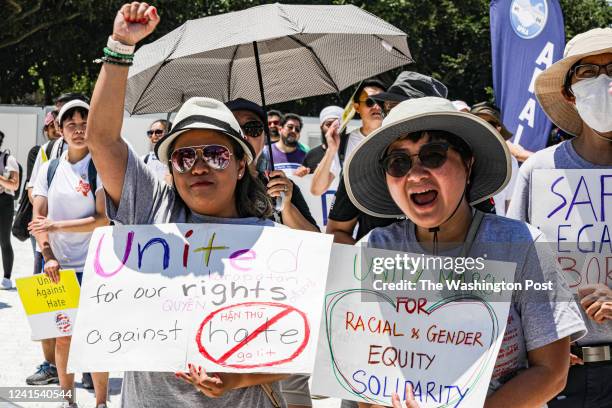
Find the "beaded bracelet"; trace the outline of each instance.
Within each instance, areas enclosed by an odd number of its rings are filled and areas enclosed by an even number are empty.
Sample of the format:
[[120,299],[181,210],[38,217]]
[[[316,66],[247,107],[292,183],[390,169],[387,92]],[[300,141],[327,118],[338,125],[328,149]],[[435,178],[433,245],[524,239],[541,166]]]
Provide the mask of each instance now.
[[106,56],[122,59],[129,60],[133,60],[134,56],[134,54],[124,54],[118,53],[113,51],[107,47],[106,46],[103,50],[103,51]]
[[94,60],[94,63],[109,63],[115,65],[130,66],[134,63],[130,60],[113,58],[112,57],[104,56],[104,57]]

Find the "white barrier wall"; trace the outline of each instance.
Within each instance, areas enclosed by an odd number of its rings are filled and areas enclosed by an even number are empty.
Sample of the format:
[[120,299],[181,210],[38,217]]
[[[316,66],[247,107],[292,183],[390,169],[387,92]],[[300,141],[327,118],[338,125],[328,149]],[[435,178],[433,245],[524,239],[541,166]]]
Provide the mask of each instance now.
[[[22,166],[25,178],[27,155],[31,147],[37,144],[41,145],[46,142],[42,129],[46,112],[51,111],[53,107],[22,106],[12,105],[0,105],[0,129],[6,136],[1,149],[9,149]],[[129,143],[140,156],[146,154],[150,149],[149,141],[146,134],[150,124],[157,119],[167,119],[167,114],[155,114],[132,116],[125,113],[121,135]],[[303,117],[304,127],[301,133],[300,143],[312,148],[320,144],[320,133],[318,117]],[[349,128],[359,127],[360,122],[354,120],[349,124]]]
[[3,150],[10,150],[11,154],[14,155],[23,168],[24,173],[23,178],[25,178],[27,156],[29,151],[36,143],[38,134],[41,134],[42,125],[44,118],[42,108],[38,107],[18,106],[1,105],[0,108],[0,129],[5,135],[4,141],[0,149]]

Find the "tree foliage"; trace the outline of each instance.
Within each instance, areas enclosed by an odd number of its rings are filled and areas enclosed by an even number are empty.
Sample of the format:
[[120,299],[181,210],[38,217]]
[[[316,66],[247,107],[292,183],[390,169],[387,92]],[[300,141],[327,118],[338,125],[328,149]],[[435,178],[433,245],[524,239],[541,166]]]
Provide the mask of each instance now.
[[[0,31],[0,103],[31,104],[49,104],[60,92],[77,90],[91,94],[99,68],[92,60],[98,58],[109,34],[116,11],[123,2],[107,0],[3,0],[0,4],[0,15],[5,23]],[[354,4],[384,19],[407,33],[409,46],[416,63],[404,68],[432,75],[446,84],[449,89],[449,99],[464,99],[469,103],[492,99],[491,59],[488,0],[358,0],[354,1],[334,0],[334,4]],[[265,2],[242,0],[160,0],[156,2],[162,21],[154,34],[147,40],[152,41],[166,34],[187,20],[247,8]],[[607,0],[560,0],[564,14],[566,35],[568,39],[579,33],[595,27],[609,26],[612,22],[612,10]],[[344,105],[352,91],[348,90],[339,95],[328,95],[280,104],[279,109],[315,115],[322,106],[331,103]],[[381,76],[389,85],[400,70],[398,69]],[[311,1],[315,4],[329,4],[329,1]],[[288,3],[304,3],[304,1],[288,1]]]

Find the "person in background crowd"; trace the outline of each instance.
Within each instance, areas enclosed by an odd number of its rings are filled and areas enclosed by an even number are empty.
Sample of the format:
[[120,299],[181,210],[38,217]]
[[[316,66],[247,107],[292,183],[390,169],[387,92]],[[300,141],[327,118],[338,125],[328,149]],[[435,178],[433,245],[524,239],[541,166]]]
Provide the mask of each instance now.
[[471,108],[470,107],[465,101],[459,100],[454,100],[456,101],[452,101],[453,105],[458,111],[463,112],[470,112]]
[[49,140],[55,140],[61,136],[56,126],[56,120],[59,110],[55,109],[46,114],[44,123],[43,132],[44,136]]
[[158,141],[169,131],[172,126],[170,121],[164,119],[160,119],[152,122],[147,132],[147,136],[150,142],[150,152],[143,156],[142,158],[145,164],[150,167],[159,180],[171,184],[170,176],[167,164],[159,161],[155,155],[154,148]]
[[[472,106],[471,113],[481,118],[493,126],[507,143],[512,136],[512,135],[502,123],[499,110],[494,106],[485,101]],[[504,189],[493,196],[495,204],[495,213],[501,216],[505,216],[514,188],[518,172],[518,162],[514,156],[511,156],[511,176],[510,181]]]
[[380,105],[376,103],[372,96],[385,91],[385,85],[377,80],[371,79],[362,82],[356,91],[353,98],[353,107],[356,113],[360,115],[362,122],[362,127],[353,130],[348,136],[344,153],[339,151],[340,145],[340,136],[338,132],[339,125],[339,121],[332,125],[326,135],[326,142],[327,148],[323,157],[314,173],[311,186],[311,193],[316,196],[320,196],[326,192],[334,179],[340,175],[344,158],[349,156],[353,149],[372,132],[378,128],[382,122],[382,110]]
[[[329,214],[326,232],[334,235],[334,241],[340,243],[353,244],[374,228],[386,226],[398,220],[392,217],[377,217],[363,211],[354,205],[348,196],[344,179],[340,178],[339,185]],[[403,71],[386,92],[376,93],[372,97],[387,114],[402,101],[427,96],[446,96],[447,92],[446,86],[433,78],[416,72]],[[355,237],[353,236],[356,225],[359,225]]]
[[[27,192],[33,204],[33,199],[32,192],[41,166],[48,161],[59,157],[67,150],[68,146],[64,141],[58,121],[58,115],[51,113],[55,117],[52,129],[50,123],[47,128],[47,136],[50,140],[42,145],[38,152],[34,162],[29,180],[26,186]],[[27,385],[44,385],[58,382],[54,353],[56,348],[55,339],[43,339],[41,343],[45,360],[42,364],[37,367],[36,372],[26,378]],[[65,93],[56,98],[55,103],[55,112],[59,112],[62,107],[67,103],[73,100],[79,100],[89,103],[89,97],[79,93]],[[36,246],[34,273],[38,273],[42,272],[43,257],[40,249]],[[93,389],[93,382],[89,373],[83,373],[82,382],[82,386],[86,389]]]
[[270,133],[270,138],[273,144],[280,140],[280,133],[282,113],[277,110],[269,110],[267,114],[269,131]]
[[388,114],[391,110],[401,102],[405,100],[427,96],[437,96],[446,98],[448,91],[447,87],[441,82],[432,77],[417,72],[409,71],[403,71],[398,76],[392,85],[384,92],[374,95],[373,99],[379,103],[383,110],[384,114]]
[[314,148],[307,153],[301,166],[293,173],[296,175],[301,177],[307,174],[314,172],[323,158],[327,148],[327,144],[325,136],[334,121],[341,119],[344,110],[340,107],[331,105],[324,108],[320,113],[319,117],[320,121],[321,139],[321,145]]
[[[19,167],[16,158],[7,151],[0,150],[0,248],[2,256],[4,276],[0,284],[0,289],[9,289],[13,288],[11,278],[14,258],[14,254],[11,242],[11,231],[15,208],[14,199],[15,192],[19,189],[20,184],[19,175]],[[0,130],[0,149],[4,141],[5,134]]]
[[[54,124],[54,131],[47,132],[47,134],[50,138],[48,142],[43,145],[40,149],[33,167],[31,181],[27,186],[28,190],[33,188],[33,182],[36,180],[40,166],[45,162],[54,158],[60,157],[62,153],[66,151],[67,147],[62,137],[61,130],[56,116]],[[89,98],[83,94],[77,93],[67,93],[59,96],[55,101],[55,109],[58,113],[65,103],[74,100],[80,100],[89,103]],[[57,134],[59,137],[54,138]]]
[[[178,110],[172,130],[157,143],[155,150],[159,160],[171,164],[173,186],[162,185],[121,137],[121,132],[128,71],[131,60],[125,60],[119,64],[103,63],[94,90],[86,137],[92,156],[104,185],[108,217],[125,225],[169,223],[218,223],[263,226],[276,226],[268,218],[272,212],[272,205],[264,187],[249,169],[255,155],[232,113],[222,102],[207,98],[191,97]],[[124,372],[122,395],[122,406],[131,408],[168,407],[206,408],[247,407],[273,408],[272,395],[286,407],[277,382],[287,375],[244,373],[220,373],[210,374],[191,365],[188,372],[173,373],[163,372]],[[122,6],[116,16],[108,45],[114,48],[121,44],[122,50],[131,49],[154,30],[160,20],[156,8],[144,3],[133,2]]]
[[[254,168],[259,178],[267,188],[268,195],[273,198],[279,197],[282,191],[285,195],[285,204],[279,214],[279,222],[291,228],[308,231],[319,232],[317,225],[299,188],[288,178],[282,170],[275,170],[269,173],[270,179],[265,176],[267,169],[260,169]],[[231,110],[239,124],[247,140],[254,150],[255,154],[254,163],[257,163],[262,151],[266,148],[264,132],[264,125],[265,115],[263,109],[255,103],[242,98],[227,102],[226,106]]]
[[[555,125],[565,132],[576,137],[535,153],[521,167],[508,213],[508,217],[531,222],[532,206],[538,204],[531,190],[533,171],[540,169],[612,169],[612,96],[609,91],[612,81],[612,28],[598,28],[576,35],[565,47],[564,58],[552,65],[538,76],[535,82],[535,93],[544,111]],[[548,403],[551,408],[580,407],[591,408],[612,406],[612,299],[612,288],[603,284],[591,285],[579,287],[583,317],[589,331],[587,336],[579,341],[572,349],[573,356],[567,385],[558,398]],[[602,198],[602,211],[610,205]]]
[[[280,139],[272,145],[272,152],[275,170],[290,168],[292,164],[297,165],[301,164],[306,154],[299,146],[300,133],[303,126],[303,122],[300,116],[292,113],[287,113],[281,118],[280,127]],[[269,158],[269,150],[264,148],[263,155],[267,161]],[[292,168],[298,168],[296,166]]]
[[[586,331],[570,292],[548,245],[537,245],[545,239],[539,230],[522,222],[478,211],[472,206],[504,187],[509,178],[509,151],[501,136],[488,124],[472,114],[458,112],[448,100],[436,96],[403,101],[387,115],[381,128],[357,147],[345,165],[344,176],[349,194],[355,205],[380,216],[406,216],[405,220],[374,230],[364,239],[369,247],[412,253],[425,253],[441,256],[465,256],[473,258],[486,254],[488,259],[516,264],[515,282],[551,282],[552,291],[516,291],[512,293],[509,315],[500,351],[497,357],[485,405],[489,407],[542,407],[562,388],[567,377],[570,341],[582,337]],[[466,282],[477,278],[467,271]],[[370,404],[359,404],[363,408]]]
[[[45,359],[43,363],[38,366],[35,373],[26,378],[27,385],[40,385],[55,384],[59,383],[59,379],[55,362],[55,339],[46,339],[41,341],[42,350]],[[36,145],[28,152],[25,186],[29,201],[33,204],[32,188],[27,186],[32,185],[32,175],[35,162],[42,146]],[[57,110],[54,110],[47,113],[43,128],[43,135],[50,141],[61,137],[56,126]],[[41,252],[37,249],[36,238],[31,234],[30,239],[33,248],[34,258],[33,274],[42,273],[43,259]]]
[[[101,182],[97,176],[85,140],[85,132],[89,107],[88,103],[77,99],[68,102],[62,106],[57,118],[61,132],[69,149],[59,157],[46,162],[42,165],[35,181],[32,194],[34,198],[33,211],[33,219],[29,225],[30,231],[36,238],[44,258],[44,273],[56,284],[60,282],[60,269],[74,269],[80,285],[92,231],[97,227],[108,225]],[[76,407],[74,385],[74,374],[67,374],[67,367],[71,336],[55,338],[55,357],[61,390],[72,394],[65,398],[70,408]],[[96,397],[96,407],[106,408],[108,373],[92,373]]]

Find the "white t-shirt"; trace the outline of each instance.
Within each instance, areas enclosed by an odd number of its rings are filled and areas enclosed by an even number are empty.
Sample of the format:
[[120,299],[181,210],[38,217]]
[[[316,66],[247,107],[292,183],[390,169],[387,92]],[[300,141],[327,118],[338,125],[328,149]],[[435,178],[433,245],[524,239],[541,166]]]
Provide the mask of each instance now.
[[493,197],[494,198],[496,214],[502,216],[506,216],[506,204],[505,202],[511,199],[516,181],[517,176],[519,169],[518,162],[516,158],[510,155],[511,159],[511,177],[509,182],[507,186],[500,192]]
[[[6,167],[0,162],[0,167],[4,167],[4,169],[1,175],[5,177],[9,177],[10,173],[14,171],[18,173],[19,171],[19,167],[17,161],[14,156],[9,154],[7,158]],[[9,195],[14,196],[14,191],[6,189],[0,187],[0,194],[5,193]],[[0,155],[0,160],[4,160],[3,155]]]
[[58,158],[63,153],[67,150],[68,146],[61,137],[54,143],[49,156],[45,160],[42,155],[44,151],[46,156],[46,151],[48,144],[52,142],[50,141],[42,145],[37,154],[36,159],[33,166],[31,175],[28,184],[25,188],[34,188],[36,180],[41,167],[45,162],[54,158]]
[[[67,153],[63,153],[50,187],[47,184],[47,177],[50,161],[43,163],[34,184],[33,195],[47,197],[48,203],[48,218],[55,221],[71,220],[84,218],[95,215],[96,211],[94,196],[88,178],[88,168],[91,158],[89,154],[79,162],[72,164],[67,160]],[[73,269],[82,273],[92,232],[79,233],[69,232],[50,232],[49,239],[52,251],[63,269]],[[98,175],[96,191],[102,189],[102,183]]]
[[165,183],[165,177],[169,172],[168,167],[160,161],[159,161],[154,152],[150,152],[142,157],[143,162],[150,168],[159,180]]
[[[348,135],[348,139],[345,152],[345,161],[356,147],[364,140],[366,136],[361,133],[360,128],[357,128]],[[338,177],[342,169],[340,164],[340,160],[337,152],[330,168],[330,172],[335,176],[333,177]]]

